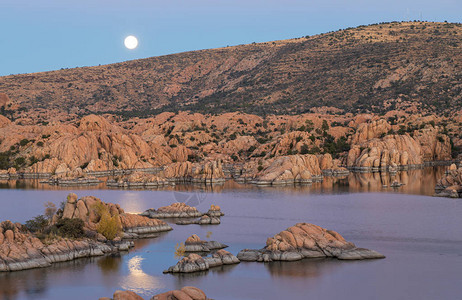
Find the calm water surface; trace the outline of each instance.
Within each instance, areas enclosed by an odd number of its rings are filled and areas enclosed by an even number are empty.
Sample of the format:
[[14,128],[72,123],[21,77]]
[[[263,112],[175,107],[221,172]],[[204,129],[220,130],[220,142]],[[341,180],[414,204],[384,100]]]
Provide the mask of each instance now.
[[[135,249],[122,255],[85,259],[56,264],[48,268],[0,274],[0,299],[96,299],[103,296],[111,296],[116,289],[133,290],[148,299],[154,294],[188,285],[194,285],[204,290],[209,297],[216,299],[347,299],[462,299],[462,200],[431,197],[436,180],[444,174],[444,168],[411,171],[399,174],[397,178],[406,185],[398,189],[382,187],[390,181],[390,177],[377,174],[353,174],[343,179],[331,179],[306,187],[258,188],[229,183],[224,186],[206,190],[188,186],[156,191],[133,191],[100,189],[51,189],[36,182],[2,182],[0,192],[0,220],[24,221],[43,212],[43,203],[50,201],[59,204],[71,190],[80,196],[93,195],[103,200],[120,204],[127,212],[140,212],[148,208],[166,205],[178,201],[184,201],[197,206],[199,210],[206,211],[211,204],[219,204],[226,215],[219,226],[179,226],[172,224],[174,230],[156,238],[137,241]],[[386,255],[387,259],[379,260],[346,262],[330,259],[309,259],[297,262],[247,263],[213,269],[205,273],[182,275],[161,274],[163,270],[176,263],[174,255],[175,245],[194,233],[204,239],[211,234],[211,239],[230,245],[227,250],[235,254],[243,248],[262,248],[269,237],[299,222],[310,222],[339,232],[347,239],[362,247],[374,249]]]

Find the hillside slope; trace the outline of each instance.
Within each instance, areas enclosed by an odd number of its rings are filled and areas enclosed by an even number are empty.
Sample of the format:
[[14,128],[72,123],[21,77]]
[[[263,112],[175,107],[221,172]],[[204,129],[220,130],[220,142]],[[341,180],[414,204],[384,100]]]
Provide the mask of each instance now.
[[129,116],[146,116],[165,111],[188,110],[201,113],[217,113],[239,111],[261,115],[270,114],[295,114],[307,112],[314,107],[331,106],[350,112],[374,112],[379,114],[391,109],[438,113],[451,112],[462,107],[462,25],[449,23],[406,22],[363,26],[315,36],[288,40],[189,52],[137,60],[102,66],[68,69],[49,72],[0,77],[0,92],[6,93],[20,109],[14,113],[14,117],[27,115],[47,119],[51,115],[102,113],[111,113]]

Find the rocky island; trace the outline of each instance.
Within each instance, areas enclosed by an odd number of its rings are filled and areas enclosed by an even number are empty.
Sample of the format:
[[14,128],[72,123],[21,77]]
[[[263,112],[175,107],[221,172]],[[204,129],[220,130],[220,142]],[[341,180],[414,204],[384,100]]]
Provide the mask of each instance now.
[[[88,196],[77,199],[77,195],[72,193],[68,196],[63,208],[56,211],[48,221],[42,215],[28,222],[24,225],[7,221],[0,223],[0,271],[15,271],[33,268],[50,266],[52,263],[71,260],[84,257],[99,256],[109,253],[128,250],[134,244],[124,239],[140,238],[146,235],[153,237],[151,234],[172,230],[170,226],[163,221],[132,214],[125,213],[119,205],[110,203],[105,203],[96,197]],[[31,232],[29,228],[36,232]]]
[[191,224],[208,225],[217,225],[221,223],[221,217],[225,214],[221,212],[221,208],[217,205],[212,204],[210,208],[206,213],[202,213],[197,210],[197,208],[193,207],[181,202],[177,202],[172,204],[168,206],[162,207],[156,210],[152,208],[147,210],[139,215],[146,216],[150,218],[180,218],[185,219],[176,221],[176,225],[187,225]]
[[305,223],[299,223],[294,226],[290,227],[271,238],[267,239],[266,245],[263,249],[257,250],[243,249],[237,256],[240,261],[256,261],[260,262],[279,261],[294,261],[306,258],[332,257],[343,260],[355,260],[385,258],[385,256],[375,251],[362,248],[358,248],[352,243],[347,241],[337,232],[325,229],[316,225]]

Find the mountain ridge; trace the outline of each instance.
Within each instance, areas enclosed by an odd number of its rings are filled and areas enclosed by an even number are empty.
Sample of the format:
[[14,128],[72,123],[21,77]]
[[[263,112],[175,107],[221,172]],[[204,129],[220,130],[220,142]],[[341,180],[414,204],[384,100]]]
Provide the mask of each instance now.
[[382,114],[393,109],[445,114],[461,108],[462,72],[462,25],[457,23],[396,22],[361,26],[313,36],[293,39],[184,52],[105,65],[0,77],[0,92],[7,94],[19,108],[15,111],[5,108],[11,117],[32,117],[45,120],[48,116],[67,114],[81,116],[93,113],[99,114],[108,113],[129,117],[133,116],[148,117],[164,111],[187,111],[212,114],[236,111],[261,115],[274,114],[296,114],[309,112],[318,107],[334,107],[344,112],[363,113],[372,112]]

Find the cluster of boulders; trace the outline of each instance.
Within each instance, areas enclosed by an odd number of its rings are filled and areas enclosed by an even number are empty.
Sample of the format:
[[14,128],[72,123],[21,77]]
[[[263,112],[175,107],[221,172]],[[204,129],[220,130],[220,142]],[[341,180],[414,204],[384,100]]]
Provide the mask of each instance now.
[[449,137],[443,134],[439,134],[438,129],[430,125],[419,130],[414,130],[412,136],[408,133],[400,135],[396,134],[388,134],[393,127],[386,121],[381,119],[366,123],[360,124],[355,134],[350,138],[351,148],[344,160],[344,164],[353,170],[369,172],[374,171],[388,171],[395,172],[400,169],[407,169],[415,167],[421,167],[426,163],[437,161],[446,161],[451,159],[451,147]]
[[120,251],[125,251],[133,246],[133,242],[123,241],[107,243],[103,243],[89,238],[84,238],[79,240],[64,238],[57,238],[50,244],[44,243],[28,230],[22,224],[5,221],[0,224],[0,271],[15,271],[41,267],[46,267],[56,262],[62,262],[84,257],[100,256],[109,253]]
[[[186,286],[178,290],[174,290],[159,294],[152,297],[151,300],[208,300],[207,296],[201,289],[194,287],[190,286]],[[99,298],[99,300],[143,300],[143,298],[135,293],[131,291],[121,291],[119,290],[114,293],[113,298],[109,298],[105,297]]]
[[175,185],[175,183],[190,183],[213,184],[217,184],[225,182],[225,176],[223,170],[222,162],[219,160],[217,161],[209,161],[202,163],[198,163],[194,164],[188,161],[172,163],[165,166],[155,173],[136,171],[128,175],[120,175],[108,180],[106,184],[110,187],[127,188],[155,188],[170,185]]
[[457,168],[457,164],[452,164],[449,168],[444,177],[439,180],[435,187],[435,196],[445,197],[458,198],[462,197],[462,168]]
[[195,234],[193,234],[193,235],[187,238],[184,244],[185,248],[184,247],[185,252],[209,252],[214,250],[221,249],[228,247],[228,246],[219,242],[215,241],[204,241],[200,239],[200,237]]
[[178,225],[187,225],[191,224],[206,225],[217,225],[221,224],[221,218],[224,214],[221,210],[220,206],[212,204],[209,210],[205,213],[198,219],[188,219],[180,220],[175,223]]
[[[260,185],[275,185],[298,184],[309,184],[313,182],[322,180],[323,175],[338,176],[348,175],[349,171],[345,168],[341,167],[339,160],[333,160],[331,154],[317,155],[313,155],[309,154],[303,155],[298,154],[296,155],[281,156],[268,160],[263,164],[258,166],[251,162],[245,165],[244,169],[254,170],[249,173],[245,173],[239,180]],[[258,169],[257,171],[252,169]]]
[[93,176],[89,175],[82,170],[82,168],[78,167],[72,170],[68,168],[66,164],[62,163],[57,166],[53,175],[46,180],[42,181],[42,183],[47,183],[53,185],[69,186],[78,185],[96,185],[103,182]]
[[300,260],[304,258],[332,257],[344,260],[354,260],[384,258],[383,255],[375,251],[362,248],[358,248],[352,243],[347,241],[337,232],[325,229],[316,225],[305,223],[299,223],[294,226],[290,227],[271,238],[268,238],[264,248],[259,250],[245,249],[239,252],[237,256],[240,261],[256,261],[260,262],[279,261],[293,261]]
[[16,179],[18,177],[17,170],[14,168],[12,167],[7,170],[0,170],[0,179],[6,180],[11,179]]
[[179,261],[176,265],[170,267],[163,273],[189,273],[209,270],[210,268],[225,265],[236,264],[240,262],[238,258],[226,250],[220,249],[208,257],[203,257],[199,255],[194,253],[190,253]]

